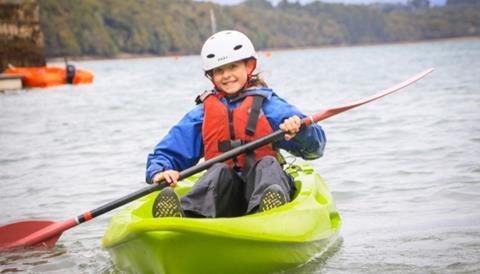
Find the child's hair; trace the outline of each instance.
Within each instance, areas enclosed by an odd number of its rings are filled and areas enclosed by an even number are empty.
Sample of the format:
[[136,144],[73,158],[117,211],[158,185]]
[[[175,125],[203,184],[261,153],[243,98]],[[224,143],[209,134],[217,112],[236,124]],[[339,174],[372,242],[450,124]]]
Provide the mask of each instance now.
[[258,72],[257,74],[252,75],[250,79],[249,80],[248,86],[251,87],[268,87],[267,83],[265,81]]

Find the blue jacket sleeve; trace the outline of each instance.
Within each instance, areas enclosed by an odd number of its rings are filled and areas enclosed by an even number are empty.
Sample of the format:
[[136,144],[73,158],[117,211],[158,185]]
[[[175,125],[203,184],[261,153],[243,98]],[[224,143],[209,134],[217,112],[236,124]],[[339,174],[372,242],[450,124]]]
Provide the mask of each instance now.
[[203,157],[202,133],[201,133],[204,114],[203,105],[199,105],[183,117],[179,123],[172,127],[168,133],[155,147],[153,152],[148,155],[146,173],[146,183],[152,183],[152,179],[155,174],[170,169],[181,171],[194,165]]
[[[284,149],[293,155],[300,157],[306,160],[311,160],[316,159],[322,156],[326,143],[326,137],[322,128],[317,123],[303,129],[290,141],[283,139],[273,144],[278,148]],[[306,115],[300,112],[297,108],[278,96],[274,92],[270,98],[270,99],[266,101],[263,107],[264,112],[274,131],[278,130],[281,123],[286,119],[294,115],[304,118]]]

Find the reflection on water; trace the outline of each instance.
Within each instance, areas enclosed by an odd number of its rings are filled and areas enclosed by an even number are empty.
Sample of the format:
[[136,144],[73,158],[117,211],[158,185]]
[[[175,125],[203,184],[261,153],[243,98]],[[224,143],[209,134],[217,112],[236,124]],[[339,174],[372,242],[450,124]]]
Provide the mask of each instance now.
[[[429,67],[435,67],[435,72],[426,79],[396,94],[321,122],[327,133],[328,142],[324,158],[312,162],[316,169],[323,176],[332,192],[343,220],[339,241],[323,256],[287,273],[411,273],[480,272],[478,257],[480,249],[480,114],[480,39],[426,43],[273,52],[269,59],[260,54],[260,68],[272,88],[306,113],[313,113],[328,107],[350,103],[396,84]],[[157,142],[194,104],[193,99],[211,84],[202,77],[199,58],[195,55],[179,58],[163,58],[77,62],[77,66],[92,70],[96,76],[94,85],[59,87],[0,93],[0,224],[6,224],[21,219],[40,219],[65,220],[144,187],[144,172],[146,156]],[[0,254],[0,272],[5,273],[18,271],[34,273],[115,273],[107,253],[101,246],[101,239],[110,217],[110,213],[63,233],[54,250]]]
[[20,251],[10,252],[4,255],[0,261],[0,266],[6,266],[0,273],[4,273],[23,272],[31,269],[31,266],[36,266],[45,264],[49,263],[49,259],[50,259],[66,254],[67,252],[64,248],[60,249],[55,247],[54,249],[42,250],[24,250]]
[[283,273],[297,274],[301,274],[316,273],[324,268],[328,264],[328,260],[334,255],[341,249],[343,242],[343,237],[338,237],[329,247],[329,248],[305,264],[298,267],[297,268],[284,271]]

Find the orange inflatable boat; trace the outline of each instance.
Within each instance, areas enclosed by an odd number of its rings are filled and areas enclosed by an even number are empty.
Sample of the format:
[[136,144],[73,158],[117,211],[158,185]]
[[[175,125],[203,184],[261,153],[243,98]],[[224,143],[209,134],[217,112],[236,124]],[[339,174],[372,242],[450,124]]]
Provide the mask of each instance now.
[[94,77],[92,73],[88,71],[80,69],[76,69],[73,65],[68,65],[64,68],[58,67],[21,67],[9,68],[4,71],[3,74],[19,75],[23,77],[22,81],[24,87],[47,87],[68,84],[83,84],[92,83]]

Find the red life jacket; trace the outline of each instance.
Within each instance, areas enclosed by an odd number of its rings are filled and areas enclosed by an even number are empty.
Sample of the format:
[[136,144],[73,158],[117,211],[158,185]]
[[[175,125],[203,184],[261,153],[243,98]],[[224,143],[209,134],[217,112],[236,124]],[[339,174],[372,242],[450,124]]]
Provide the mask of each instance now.
[[[205,160],[212,158],[241,145],[274,132],[262,111],[262,105],[264,97],[260,95],[247,95],[241,104],[234,110],[230,110],[214,95],[205,93],[199,97],[204,105],[204,119],[202,127],[202,133],[204,148],[204,154]],[[278,152],[273,149],[272,143],[252,151],[239,155],[232,159],[225,162],[236,170],[241,171],[247,169],[256,161],[268,155],[276,157]]]

